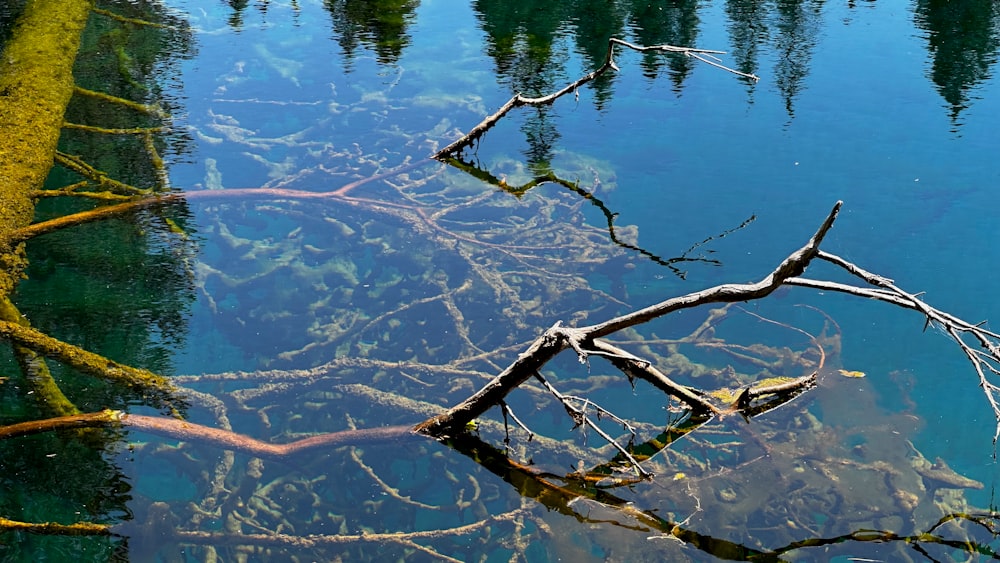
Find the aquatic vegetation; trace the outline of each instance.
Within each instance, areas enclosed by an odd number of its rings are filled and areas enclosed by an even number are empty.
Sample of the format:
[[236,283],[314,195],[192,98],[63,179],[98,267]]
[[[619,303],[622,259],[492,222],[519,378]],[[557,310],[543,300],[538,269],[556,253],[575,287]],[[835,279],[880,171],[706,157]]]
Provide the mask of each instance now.
[[[255,130],[241,116],[272,102],[250,97],[219,99],[190,131],[239,161],[205,158],[204,190],[149,197],[164,187],[160,114],[154,106],[77,92],[139,113],[139,124],[68,125],[68,138],[122,136],[142,169],[138,182],[116,180],[88,160],[66,152],[57,158],[75,182],[34,194],[71,202],[66,216],[11,230],[9,240],[43,245],[46,237],[79,237],[84,243],[76,258],[97,263],[98,237],[133,232],[137,247],[152,258],[148,277],[168,280],[144,292],[128,286],[123,295],[153,294],[180,310],[197,294],[212,339],[199,343],[217,355],[238,354],[250,369],[168,377],[122,364],[14,322],[16,311],[0,324],[0,335],[34,354],[58,359],[81,387],[104,378],[113,409],[84,394],[87,409],[0,426],[0,438],[45,446],[25,455],[57,457],[63,474],[77,469],[110,490],[107,509],[58,513],[59,525],[28,510],[0,518],[5,533],[111,536],[135,559],[157,559],[183,547],[186,557],[245,560],[267,558],[457,560],[570,558],[636,560],[714,557],[773,559],[813,547],[879,541],[902,550],[939,543],[969,553],[989,550],[995,515],[969,507],[963,491],[983,487],[937,459],[930,461],[913,445],[914,416],[881,411],[870,380],[839,368],[840,335],[829,317],[817,334],[728,306],[707,310],[688,334],[662,338],[653,319],[693,305],[759,299],[787,283],[846,292],[915,309],[932,321],[991,345],[997,336],[937,310],[874,275],[860,273],[876,290],[801,278],[811,259],[826,260],[856,274],[863,272],[818,248],[840,204],[812,239],[756,284],[727,284],[641,308],[621,288],[596,286],[595,277],[649,259],[664,266],[691,259],[707,238],[674,262],[644,250],[635,226],[614,224],[615,213],[597,197],[614,187],[606,164],[568,155],[550,168],[503,163],[489,172],[416,160],[386,138],[410,148],[434,146],[451,124],[438,119],[416,134],[391,123],[398,75],[381,90],[358,91],[355,99],[330,104],[302,102],[322,117],[308,124],[292,119]],[[102,306],[119,314],[102,320],[101,335],[140,317],[148,328],[127,344],[155,356],[158,343],[184,334],[182,319],[160,317],[154,308],[114,309],[101,291]],[[312,129],[339,119],[366,119],[381,129],[376,143],[315,141]],[[237,162],[257,164],[273,179],[262,187],[235,190],[228,182],[241,171]],[[260,60],[298,87],[307,69],[261,48]],[[117,46],[123,85],[141,92],[142,59]],[[81,198],[133,201],[75,214],[72,206]],[[55,327],[86,343],[87,324]],[[118,248],[107,260],[123,271],[132,265]],[[149,406],[180,409],[171,417],[141,414]],[[76,434],[62,441],[51,430],[110,429]],[[584,221],[584,212],[597,209],[608,227]],[[981,378],[991,359],[969,355]],[[222,82],[236,90],[243,62]],[[121,279],[106,271],[92,270],[105,286]],[[603,399],[615,394],[630,396],[612,410]],[[138,365],[170,366],[134,352]],[[94,442],[90,460],[72,450]],[[122,16],[114,21],[141,27],[141,20]],[[108,221],[126,213],[139,214],[132,221]],[[760,323],[748,331],[734,317]]]
[[[58,5],[42,2],[32,2],[27,5],[12,38],[5,45],[0,79],[0,127],[4,141],[0,146],[0,161],[5,166],[1,174],[4,205],[0,206],[0,224],[5,232],[28,225],[34,215],[31,191],[42,184],[51,167],[65,108],[73,92],[72,68],[83,28],[89,16],[91,1],[81,0]],[[20,252],[6,244],[8,237],[6,232],[0,238],[2,242],[3,267],[0,276],[0,295],[9,296],[23,268]],[[51,11],[59,11],[60,18],[50,17]]]

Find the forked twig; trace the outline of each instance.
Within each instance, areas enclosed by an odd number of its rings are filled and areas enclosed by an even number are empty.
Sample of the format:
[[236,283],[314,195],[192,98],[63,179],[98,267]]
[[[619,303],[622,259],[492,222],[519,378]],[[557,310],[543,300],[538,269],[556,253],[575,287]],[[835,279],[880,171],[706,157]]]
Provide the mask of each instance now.
[[[622,424],[635,437],[635,430],[630,424],[589,400],[585,400],[575,397],[563,395],[548,382],[537,370],[533,376],[560,401],[566,411],[574,421],[575,427],[583,426],[591,428],[625,457],[638,474],[644,478],[651,478],[653,474],[644,469],[628,450],[622,446],[592,421],[586,413],[586,407],[592,405],[601,413],[605,414]],[[575,400],[583,400],[585,405],[583,409],[579,409],[571,403]]]
[[[909,293],[896,286],[892,280],[868,271],[839,256],[821,250],[816,257],[831,263],[860,278],[874,287],[862,287],[822,280],[795,277],[786,280],[786,284],[835,291],[883,301],[920,312],[926,317],[925,327],[937,323],[943,330],[961,349],[972,364],[979,379],[979,383],[997,421],[993,442],[995,446],[1000,438],[1000,387],[989,380],[987,372],[1000,375],[995,365],[1000,363],[1000,334],[984,329],[982,323],[973,324],[938,309],[919,299],[919,295]],[[975,350],[963,339],[963,334],[969,334],[979,343],[983,350]]]

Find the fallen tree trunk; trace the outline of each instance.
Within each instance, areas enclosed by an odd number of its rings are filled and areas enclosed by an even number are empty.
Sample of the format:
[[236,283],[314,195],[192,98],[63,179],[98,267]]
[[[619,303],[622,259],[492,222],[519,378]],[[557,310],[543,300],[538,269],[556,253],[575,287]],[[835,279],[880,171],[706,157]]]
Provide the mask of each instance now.
[[[93,7],[93,0],[35,0],[26,3],[25,9],[3,51],[0,66],[0,205],[0,319],[27,327],[27,322],[9,300],[27,264],[23,246],[14,234],[31,223],[34,216],[33,194],[42,186],[53,164],[66,109],[74,90],[73,67],[83,31]],[[56,415],[71,415],[79,412],[57,386],[44,360],[33,351],[16,344],[13,348],[20,366],[42,409]]]
[[0,72],[0,200],[0,296],[10,295],[24,266],[23,252],[10,239],[10,233],[29,224],[35,215],[32,193],[42,185],[52,166],[66,109],[74,90],[73,67],[83,31],[93,5],[92,0],[36,0],[26,3],[25,9],[4,49]]

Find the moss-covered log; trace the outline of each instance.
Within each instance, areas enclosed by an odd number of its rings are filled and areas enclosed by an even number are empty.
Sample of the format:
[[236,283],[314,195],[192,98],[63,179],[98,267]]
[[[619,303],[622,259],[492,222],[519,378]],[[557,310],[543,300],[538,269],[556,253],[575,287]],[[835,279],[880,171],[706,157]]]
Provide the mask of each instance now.
[[168,401],[175,390],[168,379],[147,370],[119,363],[83,349],[66,343],[19,323],[0,320],[0,339],[8,340],[17,345],[33,352],[59,361],[81,372],[119,384],[126,385],[141,392],[151,400]]
[[52,165],[66,108],[74,90],[73,67],[83,31],[93,6],[92,0],[29,0],[0,58],[0,296],[9,296],[24,268],[23,250],[16,243],[9,240],[10,233],[29,224],[33,220],[34,206],[31,194],[42,185]]
[[[33,194],[42,186],[52,166],[66,109],[74,90],[73,68],[83,32],[93,5],[93,0],[29,0],[0,58],[0,303],[0,319],[15,323],[26,323],[9,300],[25,266],[23,246],[13,234],[32,222],[34,215]],[[22,369],[44,410],[59,416],[78,412],[57,386],[43,360],[33,352],[14,345]]]

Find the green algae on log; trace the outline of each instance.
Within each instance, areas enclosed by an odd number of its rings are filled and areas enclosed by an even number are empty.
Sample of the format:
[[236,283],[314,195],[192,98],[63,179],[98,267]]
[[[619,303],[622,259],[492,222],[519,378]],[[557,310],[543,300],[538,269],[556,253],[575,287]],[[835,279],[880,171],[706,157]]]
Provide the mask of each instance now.
[[[58,416],[81,414],[75,405],[65,396],[53,377],[46,363],[37,350],[12,342],[18,363],[40,407],[50,415]],[[30,324],[8,297],[4,296],[0,300],[0,320],[21,326],[30,331]]]
[[10,295],[24,266],[23,252],[8,240],[9,233],[30,223],[35,213],[31,193],[42,185],[52,165],[66,108],[74,90],[73,67],[83,31],[93,6],[92,0],[30,0],[27,5],[0,57],[0,295]]
[[0,337],[42,355],[55,359],[80,371],[113,382],[126,385],[146,393],[149,399],[159,399],[165,402],[170,402],[170,398],[175,389],[168,379],[147,370],[118,363],[99,355],[63,342],[31,328],[16,323],[0,320]]

